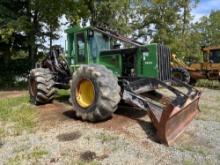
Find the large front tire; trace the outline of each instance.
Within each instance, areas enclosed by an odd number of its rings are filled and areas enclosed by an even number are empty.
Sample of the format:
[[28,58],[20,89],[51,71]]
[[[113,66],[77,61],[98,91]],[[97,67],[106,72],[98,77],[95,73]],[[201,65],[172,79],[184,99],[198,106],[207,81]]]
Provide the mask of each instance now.
[[31,69],[30,73],[28,83],[29,81],[29,88],[30,100],[33,104],[37,105],[49,103],[53,101],[56,91],[56,90],[54,87],[54,83],[53,76],[49,69],[47,69],[41,68]]
[[76,116],[88,121],[94,122],[104,120],[112,116],[112,115],[117,109],[118,104],[121,99],[120,94],[120,87],[118,84],[118,79],[114,76],[112,72],[103,66],[99,65],[82,65],[73,75],[72,81],[71,92],[71,101],[74,109],[76,113]]

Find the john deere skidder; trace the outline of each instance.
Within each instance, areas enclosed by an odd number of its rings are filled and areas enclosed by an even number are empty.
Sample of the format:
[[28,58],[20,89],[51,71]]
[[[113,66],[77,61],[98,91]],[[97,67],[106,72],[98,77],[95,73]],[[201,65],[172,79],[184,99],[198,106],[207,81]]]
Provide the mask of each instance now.
[[[150,118],[157,131],[157,134],[162,143],[169,145],[180,135],[188,124],[199,112],[198,103],[200,96],[200,92],[190,86],[179,81],[187,92],[182,92],[169,85],[173,80],[171,79],[170,58],[171,53],[169,49],[163,45],[157,44],[146,45],[133,41],[114,32],[100,28],[90,27],[85,28],[73,27],[66,30],[68,42],[68,54],[66,58],[62,58],[55,51],[42,62],[42,67],[31,70],[29,78],[29,86],[30,98],[34,104],[45,104],[52,101],[55,94],[56,88],[71,88],[71,101],[73,108],[77,116],[84,120],[95,122],[109,118],[115,112],[120,101],[124,102],[148,112]],[[161,87],[173,93],[173,97],[164,96],[161,92]]]

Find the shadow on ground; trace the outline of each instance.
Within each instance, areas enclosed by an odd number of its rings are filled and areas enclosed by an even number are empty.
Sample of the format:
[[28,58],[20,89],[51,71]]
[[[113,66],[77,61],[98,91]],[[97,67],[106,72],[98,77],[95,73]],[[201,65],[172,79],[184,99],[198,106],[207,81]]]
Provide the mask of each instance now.
[[150,139],[155,142],[159,143],[160,142],[156,135],[156,130],[153,125],[151,121],[149,121],[149,118],[147,112],[136,108],[135,107],[131,107],[127,106],[127,107],[123,105],[124,106],[119,106],[118,110],[116,112],[117,116],[118,115],[124,116],[133,120],[138,123],[145,132],[149,139]]

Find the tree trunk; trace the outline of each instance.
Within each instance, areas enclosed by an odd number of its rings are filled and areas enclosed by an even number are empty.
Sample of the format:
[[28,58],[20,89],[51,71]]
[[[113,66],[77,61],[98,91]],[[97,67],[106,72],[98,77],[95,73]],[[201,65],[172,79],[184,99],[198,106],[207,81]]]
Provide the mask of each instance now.
[[36,10],[32,11],[30,8],[30,2],[31,4],[30,0],[29,3],[27,7],[27,16],[29,21],[33,27],[31,31],[31,32],[28,33],[28,49],[29,57],[31,68],[33,68],[34,67],[37,53],[37,48],[38,50],[36,43],[37,36],[36,36],[38,31],[39,25],[38,14],[38,10]]
[[49,37],[49,47],[50,55],[52,55],[52,39],[53,41],[52,33],[53,33],[51,29],[50,28]]
[[29,32],[29,37],[28,41],[29,39],[28,46],[29,59],[31,66],[31,68],[33,68],[35,64],[35,62],[37,51],[37,47],[35,41],[35,35],[34,34],[30,34]]
[[3,65],[6,67],[10,66],[9,65],[10,59],[11,61],[10,46],[8,44],[4,44],[3,42],[2,46],[3,45],[1,48],[1,49],[3,53]]
[[189,0],[184,0],[184,2],[183,6],[184,4],[183,9],[183,21],[182,34],[182,38],[183,38],[185,33],[187,22],[187,16],[189,12]]

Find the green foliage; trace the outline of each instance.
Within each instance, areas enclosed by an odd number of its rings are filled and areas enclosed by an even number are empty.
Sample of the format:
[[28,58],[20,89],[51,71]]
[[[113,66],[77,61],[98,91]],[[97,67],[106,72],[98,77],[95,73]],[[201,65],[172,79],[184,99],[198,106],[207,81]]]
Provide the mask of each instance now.
[[192,19],[191,13],[191,9],[197,5],[198,1],[196,0],[182,0],[178,1],[168,0],[153,0],[151,1],[142,1],[146,2],[140,6],[137,12],[139,16],[139,18],[134,25],[133,29],[136,29],[136,32],[132,35],[137,38],[141,38],[148,42],[162,43],[170,47],[173,53],[180,57],[185,57],[193,55],[198,53],[198,49],[194,49],[194,43],[191,38],[191,26],[190,22]]
[[116,30],[122,34],[128,34],[132,32],[131,26],[131,22],[129,22],[129,18],[134,17],[133,9],[132,11],[131,5],[131,1],[129,0],[113,1],[105,0],[99,1],[101,0],[87,0],[71,1],[66,0],[64,4],[66,4],[67,8],[66,6],[64,13],[65,14],[67,19],[69,20],[71,25],[79,25],[82,18],[83,20],[82,24],[85,25],[85,23],[89,22],[92,26],[100,26],[105,27]]
[[198,36],[200,45],[216,45],[220,44],[220,30],[219,32],[220,26],[220,11],[216,10],[218,11],[212,11],[209,16],[205,16],[201,18],[198,22],[195,23],[194,27],[195,31],[194,31],[197,36]]
[[106,0],[102,1],[96,1],[95,6],[95,14],[92,14],[93,17],[91,19],[91,24],[97,26],[95,25],[107,26],[108,28],[116,30],[122,34],[127,34],[127,35],[132,32],[131,26],[129,22],[129,20],[133,13],[132,14],[132,10],[131,5],[129,0],[113,1]]
[[69,0],[64,0],[62,4],[63,6],[63,15],[64,13],[66,17],[70,24],[71,25],[79,25],[82,18],[83,19],[88,19],[92,14],[88,11],[93,10],[93,8],[94,0],[75,0],[77,1]]
[[[45,42],[49,37],[51,47],[53,40],[60,38],[57,33],[61,25],[60,19],[65,16],[70,25],[85,25],[86,21],[95,26],[105,26],[127,36],[131,36],[135,39],[141,41],[162,43],[170,47],[173,53],[185,60],[192,59],[200,61],[202,57],[200,49],[201,45],[215,45],[220,44],[220,11],[212,11],[209,16],[202,17],[201,20],[194,23],[191,20],[193,19],[191,13],[192,8],[196,7],[200,0],[181,0],[177,1],[171,0],[153,0],[149,1],[143,0],[136,0],[132,1],[128,0],[115,1],[105,0],[56,0],[16,0],[0,0],[0,50],[1,66],[0,71],[7,74],[12,71],[11,59],[28,58],[29,67],[25,67],[28,70],[33,67],[38,57],[39,48],[46,49]],[[25,72],[20,65],[17,69]],[[8,79],[14,81],[13,76]],[[1,85],[2,80],[0,80]]]
[[25,59],[18,59],[10,60],[7,65],[1,64],[0,67],[0,87],[1,89],[4,88],[16,87],[17,88],[27,88],[27,84],[26,79],[28,75],[28,73],[31,67],[28,59],[27,58]]

